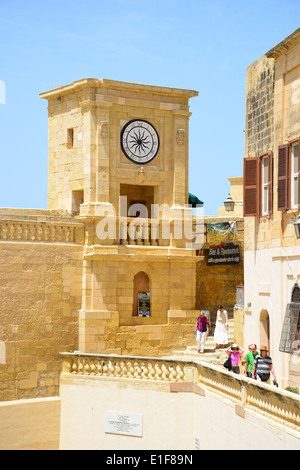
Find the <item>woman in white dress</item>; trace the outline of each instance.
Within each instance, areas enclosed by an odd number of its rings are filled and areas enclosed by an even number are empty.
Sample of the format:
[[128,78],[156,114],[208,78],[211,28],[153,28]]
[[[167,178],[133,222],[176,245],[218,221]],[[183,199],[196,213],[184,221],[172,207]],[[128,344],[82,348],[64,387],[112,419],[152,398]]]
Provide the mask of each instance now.
[[226,309],[225,311],[222,305],[220,305],[217,312],[216,322],[214,336],[214,341],[216,344],[216,348],[220,348],[219,347],[221,344],[223,346],[228,344],[228,337],[227,333],[228,327],[228,315]]

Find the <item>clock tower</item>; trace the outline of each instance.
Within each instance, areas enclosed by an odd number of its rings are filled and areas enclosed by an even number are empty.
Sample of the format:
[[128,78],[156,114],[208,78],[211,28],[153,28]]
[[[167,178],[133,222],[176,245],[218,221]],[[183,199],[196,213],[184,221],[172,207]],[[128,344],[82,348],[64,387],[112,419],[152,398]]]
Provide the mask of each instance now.
[[65,209],[77,215],[93,215],[102,214],[103,205],[113,204],[114,208],[119,208],[119,196],[127,195],[135,199],[142,198],[157,204],[166,204],[170,207],[188,204],[188,149],[189,99],[199,94],[195,91],[135,84],[103,79],[82,79],[69,85],[57,87],[50,91],[40,94],[40,98],[48,99],[49,126],[49,153],[48,208],[53,209]]
[[[108,347],[109,341],[106,334],[96,334],[97,329],[89,330],[88,325],[92,318],[113,318],[116,325],[167,325],[172,312],[193,312],[195,301],[196,256],[193,250],[186,251],[186,242],[182,227],[182,208],[188,204],[188,137],[190,112],[189,99],[198,95],[197,91],[122,82],[113,80],[88,78],[39,94],[48,101],[49,144],[48,209],[63,209],[86,225],[83,260],[83,292],[82,296],[80,350],[87,352],[100,352],[116,349],[117,335],[112,349]],[[147,319],[140,315],[139,295],[148,307]],[[129,348],[120,346],[117,351],[135,352]]]

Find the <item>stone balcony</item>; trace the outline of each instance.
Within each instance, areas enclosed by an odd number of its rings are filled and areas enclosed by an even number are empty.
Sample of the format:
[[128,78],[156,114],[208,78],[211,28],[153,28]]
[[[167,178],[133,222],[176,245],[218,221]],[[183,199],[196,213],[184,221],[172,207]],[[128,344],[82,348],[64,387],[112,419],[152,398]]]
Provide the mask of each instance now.
[[83,244],[84,238],[84,226],[73,218],[66,214],[62,214],[58,211],[36,210],[0,209],[0,241],[9,242],[55,243],[62,243]]

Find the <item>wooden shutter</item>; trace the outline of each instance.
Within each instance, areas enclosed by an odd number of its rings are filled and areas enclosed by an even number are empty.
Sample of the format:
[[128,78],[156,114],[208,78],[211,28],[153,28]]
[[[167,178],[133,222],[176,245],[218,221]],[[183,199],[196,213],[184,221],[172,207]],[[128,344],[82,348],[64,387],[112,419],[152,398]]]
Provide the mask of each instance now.
[[260,158],[244,158],[244,204],[243,202],[244,209],[244,216],[254,216],[259,214],[259,168]]
[[273,156],[272,152],[269,152],[268,165],[268,212],[270,215],[273,211]]
[[289,146],[290,145],[287,144],[279,146],[278,151],[278,210],[283,211],[288,209],[289,205],[288,201],[289,189]]

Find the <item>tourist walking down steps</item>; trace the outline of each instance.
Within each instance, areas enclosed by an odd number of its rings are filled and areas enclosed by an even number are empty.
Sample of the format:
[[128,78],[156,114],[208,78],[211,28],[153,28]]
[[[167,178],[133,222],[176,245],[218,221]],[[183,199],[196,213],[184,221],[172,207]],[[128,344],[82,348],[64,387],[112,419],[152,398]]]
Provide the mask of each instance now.
[[221,344],[223,347],[228,344],[228,336],[227,332],[228,328],[228,314],[226,310],[224,310],[223,306],[221,305],[220,304],[217,312],[215,329],[214,336],[214,341],[216,344],[216,348],[219,348]]
[[237,374],[240,374],[240,368],[239,363],[240,365],[240,359],[244,352],[243,348],[242,348],[237,344],[233,344],[228,348],[227,348],[226,352],[230,358],[231,362],[231,371]]
[[204,311],[200,311],[200,315],[198,316],[197,321],[195,328],[196,337],[198,353],[204,353],[204,348],[206,339],[209,332],[209,321],[206,316]]

